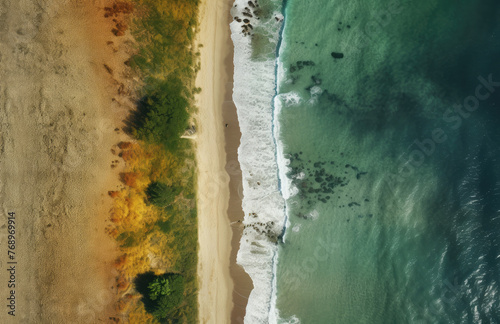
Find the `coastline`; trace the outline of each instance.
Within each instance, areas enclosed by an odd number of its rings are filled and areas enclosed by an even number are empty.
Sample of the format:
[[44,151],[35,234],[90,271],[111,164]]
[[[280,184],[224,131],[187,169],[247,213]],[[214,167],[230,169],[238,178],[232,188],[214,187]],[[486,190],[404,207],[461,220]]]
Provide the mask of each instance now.
[[248,296],[253,287],[249,275],[235,262],[241,238],[243,214],[241,203],[241,174],[237,154],[241,134],[239,130],[236,108],[232,102],[233,70],[233,44],[231,40],[229,24],[232,19],[230,12],[233,0],[218,2],[214,0],[205,0],[200,7],[200,29],[197,42],[203,44],[201,48],[201,69],[198,73],[196,84],[203,89],[198,98],[199,111],[196,116],[199,126],[197,138],[198,184],[198,218],[199,262],[198,266],[199,288],[199,323],[243,323]]
[[239,264],[236,263],[237,254],[239,250],[244,227],[243,228],[244,213],[242,207],[243,188],[242,181],[242,174],[238,158],[238,149],[240,145],[241,132],[240,131],[236,107],[232,99],[234,70],[233,58],[234,54],[232,39],[227,39],[228,45],[231,49],[231,53],[226,58],[225,63],[226,73],[230,78],[231,82],[226,83],[225,90],[225,99],[222,107],[223,119],[224,123],[229,125],[224,129],[226,149],[226,170],[230,176],[229,185],[229,189],[230,193],[227,214],[229,218],[233,234],[231,242],[230,269],[230,274],[234,285],[232,298],[234,305],[231,314],[231,323],[243,323],[249,296],[253,288],[253,284],[250,277]]
[[[248,9],[245,1],[237,0],[238,7],[233,10],[235,17],[247,16],[255,28],[248,27],[243,19],[237,19],[230,24],[232,32],[231,37],[234,43],[234,76],[233,99],[237,108],[241,131],[241,144],[238,150],[238,155],[242,171],[244,195],[242,205],[244,212],[244,238],[240,242],[240,248],[238,252],[238,262],[250,276],[254,285],[247,302],[245,320],[251,322],[269,322],[274,314],[272,306],[275,295],[275,266],[278,244],[283,231],[285,218],[284,211],[285,202],[282,193],[279,178],[275,132],[274,109],[270,103],[276,96],[276,50],[275,45],[278,41],[282,21],[281,7],[278,2],[272,7],[273,15],[261,15],[260,11]],[[262,46],[249,39],[254,29],[258,39],[262,35],[270,41],[269,46]]]

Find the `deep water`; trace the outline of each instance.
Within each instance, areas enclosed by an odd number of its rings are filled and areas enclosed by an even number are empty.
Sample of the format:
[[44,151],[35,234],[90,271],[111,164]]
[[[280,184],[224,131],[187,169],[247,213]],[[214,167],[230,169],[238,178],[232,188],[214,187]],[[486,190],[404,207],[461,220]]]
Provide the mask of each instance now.
[[284,243],[279,244],[277,270],[277,308],[282,322],[327,323],[500,323],[500,63],[500,2],[487,0],[465,1],[438,0],[402,1],[323,0],[309,1],[287,0],[285,10],[285,23],[279,55],[276,107],[280,112],[275,123],[279,128],[278,136],[289,162],[282,183],[291,185],[294,195],[286,200],[289,222]]

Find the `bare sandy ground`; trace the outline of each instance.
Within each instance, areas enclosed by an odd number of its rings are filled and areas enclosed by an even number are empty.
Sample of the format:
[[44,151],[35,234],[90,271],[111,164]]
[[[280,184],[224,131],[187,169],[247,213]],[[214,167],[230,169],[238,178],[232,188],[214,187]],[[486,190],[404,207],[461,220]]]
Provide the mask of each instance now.
[[253,287],[250,277],[235,261],[243,228],[241,223],[244,215],[241,207],[242,191],[242,179],[237,154],[241,136],[235,106],[232,100],[233,76],[233,44],[230,37],[229,23],[231,22],[230,9],[233,4],[233,0],[206,0],[200,9],[201,21],[198,42],[202,44],[201,53],[201,70],[198,75],[197,84],[202,90],[198,104],[200,111],[197,117],[200,127],[197,137],[198,150],[199,192],[198,212],[199,242],[200,247],[198,271],[200,284],[199,297],[199,317],[201,323],[243,323],[248,297]]
[[232,47],[227,41],[229,37],[229,10],[231,5],[230,1],[204,0],[200,8],[200,32],[198,36],[198,42],[202,44],[201,53],[201,68],[197,78],[197,86],[201,87],[202,91],[198,98],[199,112],[197,116],[199,128],[197,136],[198,186],[198,219],[199,253],[198,271],[199,281],[199,317],[200,323],[230,323],[230,316],[233,305],[232,297],[233,285],[230,274],[230,260],[232,231],[227,213],[229,201],[229,176],[225,169],[226,159],[224,131],[225,125],[221,109],[225,99],[226,84],[231,80],[225,69],[225,57],[231,54]]
[[[103,1],[2,0],[0,4],[0,301],[0,323],[103,323],[111,315],[114,302],[114,277],[112,267],[115,256],[115,244],[104,232],[111,200],[105,193],[118,185],[117,169],[111,171],[110,164],[116,157],[111,154],[110,148],[125,136],[116,131],[126,110],[111,99],[117,85],[103,64],[115,67],[117,60],[115,44],[106,43],[116,37],[110,33],[102,14],[94,4],[102,5]],[[7,288],[9,279],[7,249],[7,212],[16,212],[15,289]],[[11,290],[15,290],[16,306],[15,317],[8,314],[7,301]]]

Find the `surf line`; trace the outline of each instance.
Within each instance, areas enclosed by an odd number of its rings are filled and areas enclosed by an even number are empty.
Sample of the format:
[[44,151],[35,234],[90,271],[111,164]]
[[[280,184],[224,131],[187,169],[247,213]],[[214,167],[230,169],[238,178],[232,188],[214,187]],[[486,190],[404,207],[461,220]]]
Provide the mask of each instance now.
[[[281,20],[282,24],[280,28],[275,55],[275,64],[274,75],[275,73],[274,95],[271,102],[272,112],[272,136],[275,148],[275,157],[277,164],[278,189],[282,197],[285,198],[283,192],[282,184],[283,182],[280,176],[280,168],[285,167],[280,165],[279,161],[278,154],[284,154],[284,152],[279,152],[278,138],[279,136],[276,123],[278,123],[278,112],[276,111],[275,100],[277,100],[278,94],[279,74],[278,74],[280,51],[282,43],[286,21],[286,9],[288,0],[283,0],[281,10],[282,17]],[[271,299],[268,311],[268,315],[269,323],[277,323],[278,317],[276,306],[277,298],[277,268],[279,249],[276,247],[272,259],[272,272],[271,295]],[[280,235],[278,238],[278,244],[285,242],[285,236],[287,228],[288,216],[286,202],[285,200],[283,208],[284,218],[283,227]]]

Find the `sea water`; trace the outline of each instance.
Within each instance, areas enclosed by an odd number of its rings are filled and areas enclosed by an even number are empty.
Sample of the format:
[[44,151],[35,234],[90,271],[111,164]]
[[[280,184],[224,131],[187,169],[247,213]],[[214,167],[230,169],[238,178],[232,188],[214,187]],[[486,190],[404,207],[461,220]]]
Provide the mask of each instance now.
[[[363,1],[359,0],[313,1],[288,0],[284,3],[270,1],[260,4],[267,7],[268,15],[254,22],[253,28],[246,37],[239,22],[232,23],[235,46],[235,100],[242,129],[242,143],[239,153],[244,181],[245,230],[238,259],[256,284],[249,301],[245,323],[500,323],[500,178],[499,122],[500,118],[500,5],[497,1],[399,0]],[[233,17],[249,6],[246,1],[237,2]]]

